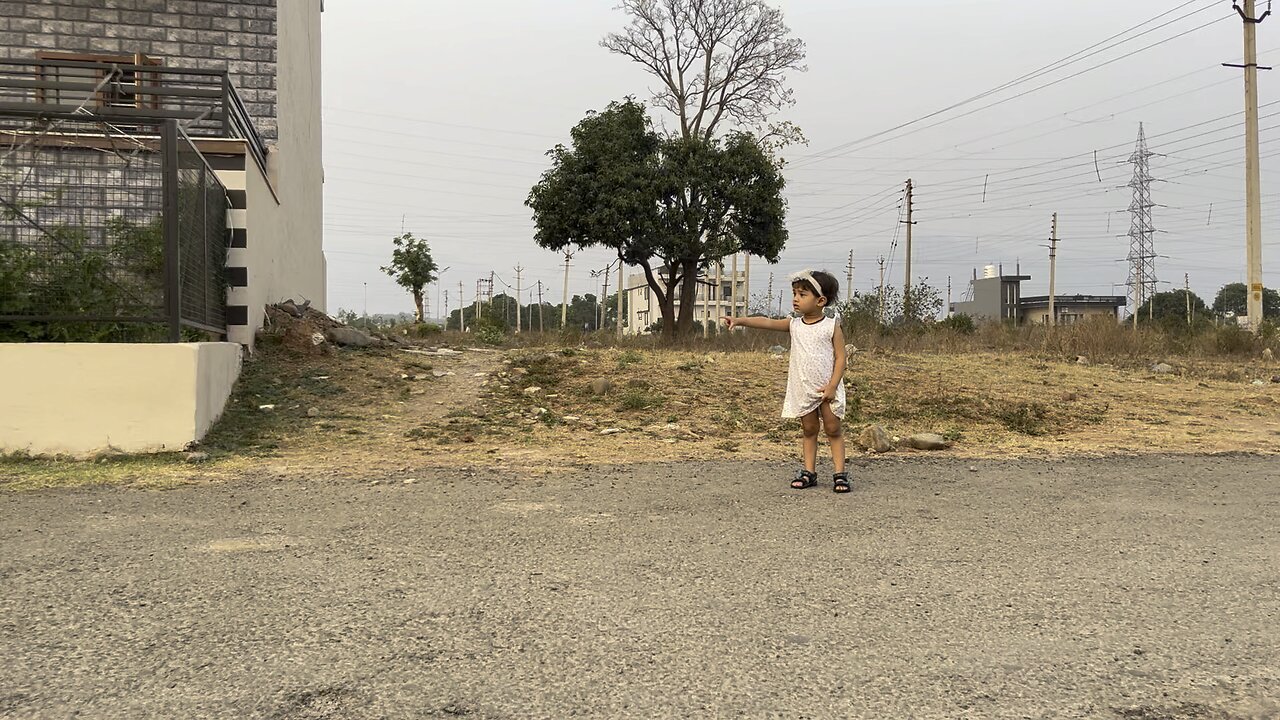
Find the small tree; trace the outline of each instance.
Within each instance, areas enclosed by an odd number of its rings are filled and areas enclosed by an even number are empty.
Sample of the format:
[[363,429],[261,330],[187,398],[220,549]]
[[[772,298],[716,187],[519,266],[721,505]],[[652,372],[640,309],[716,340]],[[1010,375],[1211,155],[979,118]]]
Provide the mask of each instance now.
[[[1183,289],[1156,293],[1136,312],[1140,322],[1152,317],[1159,321],[1167,320],[1174,324],[1180,323],[1185,325],[1187,318],[1187,291]],[[1208,314],[1209,309],[1204,301],[1194,293],[1190,293],[1191,308],[1193,313],[1196,317],[1203,317]]]
[[411,233],[407,232],[393,239],[394,246],[391,264],[380,269],[396,280],[397,284],[411,291],[415,306],[415,322],[424,322],[423,296],[425,287],[437,279],[438,264],[433,260],[427,240],[414,237]]
[[[1242,316],[1247,314],[1248,293],[1245,283],[1229,283],[1220,289],[1214,301],[1213,309],[1220,314],[1231,313]],[[1263,289],[1263,315],[1267,318],[1274,318],[1280,315],[1280,292],[1274,289]]]
[[937,320],[944,304],[939,289],[927,283],[928,277],[922,277],[910,287],[910,292],[903,297],[902,310],[902,320],[907,323],[918,323],[933,322]]

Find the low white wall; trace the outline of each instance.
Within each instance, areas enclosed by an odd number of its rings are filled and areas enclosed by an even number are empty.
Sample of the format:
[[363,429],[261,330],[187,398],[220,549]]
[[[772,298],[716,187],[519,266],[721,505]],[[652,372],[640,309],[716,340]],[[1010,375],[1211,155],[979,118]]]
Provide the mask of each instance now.
[[202,438],[221,414],[241,369],[241,346],[231,342],[182,344],[0,344],[0,452],[84,456],[109,448],[132,453],[179,451]]

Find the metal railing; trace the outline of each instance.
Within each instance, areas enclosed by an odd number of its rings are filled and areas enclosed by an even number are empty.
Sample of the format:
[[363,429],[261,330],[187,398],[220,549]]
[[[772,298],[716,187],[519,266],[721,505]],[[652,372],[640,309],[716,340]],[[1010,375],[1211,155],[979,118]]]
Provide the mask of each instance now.
[[106,62],[38,59],[34,60],[0,60],[0,113],[35,118],[73,118],[87,115],[134,130],[156,127],[165,120],[181,120],[185,132],[192,137],[212,137],[244,140],[250,153],[265,173],[267,147],[226,71]]
[[[0,113],[0,341],[180,341],[186,329],[225,336],[227,213],[230,205],[223,187],[176,118],[124,129],[114,123],[82,116],[51,121]],[[97,143],[65,142],[67,135],[97,137]]]

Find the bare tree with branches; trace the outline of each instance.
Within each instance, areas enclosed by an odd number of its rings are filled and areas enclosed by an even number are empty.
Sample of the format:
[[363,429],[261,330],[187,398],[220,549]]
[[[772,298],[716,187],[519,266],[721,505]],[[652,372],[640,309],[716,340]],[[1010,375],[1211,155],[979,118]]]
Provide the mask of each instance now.
[[630,25],[622,32],[607,35],[601,46],[641,64],[662,83],[653,95],[653,103],[678,117],[682,137],[711,140],[725,120],[755,132],[764,140],[771,136],[786,142],[800,138],[797,128],[787,123],[768,128],[769,117],[794,103],[792,90],[784,84],[787,71],[804,71],[805,44],[792,36],[780,10],[770,7],[762,0],[624,0],[619,7],[630,16]]

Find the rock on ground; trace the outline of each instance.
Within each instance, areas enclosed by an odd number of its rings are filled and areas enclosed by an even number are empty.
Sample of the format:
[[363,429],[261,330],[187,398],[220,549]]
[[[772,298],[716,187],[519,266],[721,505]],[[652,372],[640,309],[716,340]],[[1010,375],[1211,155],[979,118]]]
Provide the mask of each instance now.
[[866,449],[878,453],[891,452],[894,448],[891,438],[882,426],[876,425],[872,425],[865,428],[858,437],[859,444]]
[[906,444],[914,449],[923,450],[944,450],[949,448],[950,444],[943,436],[933,433],[921,433],[907,437]]
[[344,347],[368,347],[374,344],[374,339],[366,333],[357,329],[348,327],[336,327],[329,329],[326,333],[326,337],[329,341]]

